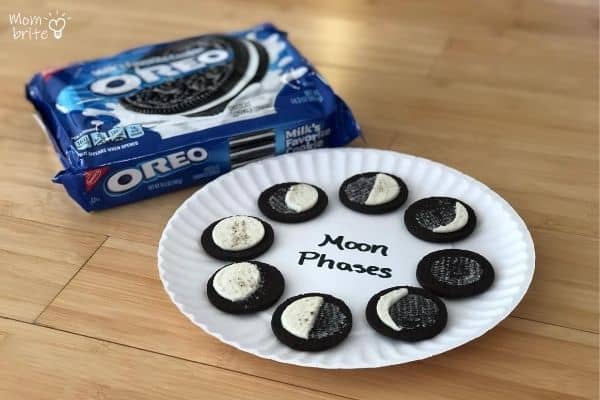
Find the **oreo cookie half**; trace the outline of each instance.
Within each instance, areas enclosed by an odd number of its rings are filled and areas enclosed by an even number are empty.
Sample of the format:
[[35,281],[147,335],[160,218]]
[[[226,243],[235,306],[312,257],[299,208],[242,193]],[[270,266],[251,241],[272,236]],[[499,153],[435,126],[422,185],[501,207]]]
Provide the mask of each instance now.
[[267,223],[255,217],[236,215],[219,220],[208,226],[203,232],[201,238],[201,245],[208,254],[216,258],[227,261],[241,261],[255,258],[267,251],[274,241],[274,233],[272,227]]
[[273,305],[282,295],[285,285],[283,276],[278,269],[270,265],[257,261],[232,263],[223,267],[213,274],[207,284],[207,295],[210,302],[217,308],[227,313],[236,314],[245,314],[252,313],[266,309]]
[[169,76],[171,68],[180,68],[173,75],[189,70],[199,70],[183,76],[161,82],[153,86],[147,87],[127,96],[122,97],[119,101],[125,108],[139,113],[156,114],[177,114],[184,113],[188,116],[213,115],[222,111],[228,102],[250,84],[261,80],[265,75],[269,61],[268,54],[261,44],[247,40],[218,35],[209,35],[173,42],[147,54],[143,59],[149,66],[159,62],[157,74]]
[[493,267],[488,260],[478,253],[466,250],[454,249],[445,249],[429,253],[419,262],[416,275],[419,282],[424,288],[442,297],[455,298],[472,296],[484,292],[492,285],[495,275]]
[[258,200],[258,206],[262,213],[273,220],[286,223],[295,223],[304,222],[314,218],[321,214],[327,206],[328,202],[328,198],[325,192],[316,186],[304,183],[290,182],[275,185],[262,192]]
[[409,206],[405,213],[404,218],[405,224],[410,233],[419,238],[426,241],[439,243],[446,242],[451,242],[463,239],[473,232],[476,225],[476,216],[474,211],[470,206],[463,202],[454,198],[446,197],[432,197],[419,200]]
[[294,349],[304,351],[319,351],[328,349],[337,345],[347,337],[352,327],[352,318],[351,311],[343,301],[328,294],[314,293],[308,293],[289,298],[277,307],[272,317],[271,324],[275,336],[284,344]]
[[443,330],[447,321],[447,313],[445,305],[439,298],[420,288],[407,286],[397,286],[380,291],[370,299],[366,309],[366,318],[371,327],[381,334],[394,339],[413,342],[430,338],[435,336]]
[[396,210],[405,202],[408,195],[408,190],[404,182],[398,177],[388,173],[376,172],[368,172],[355,175],[345,180],[340,187],[339,194],[340,201],[347,207],[355,211],[368,214],[380,214],[390,212]]

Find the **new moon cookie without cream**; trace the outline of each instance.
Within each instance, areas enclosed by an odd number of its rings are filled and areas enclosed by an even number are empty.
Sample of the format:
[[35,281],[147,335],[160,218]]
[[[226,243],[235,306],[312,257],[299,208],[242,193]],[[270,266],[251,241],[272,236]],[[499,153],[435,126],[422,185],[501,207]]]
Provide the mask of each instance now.
[[290,182],[273,185],[261,193],[258,200],[258,206],[262,213],[269,218],[279,222],[290,223],[297,223],[307,221],[316,217],[324,211],[328,203],[328,198],[324,191],[316,186],[304,183]]
[[260,311],[270,307],[280,298],[284,290],[284,278],[278,269],[268,264],[257,261],[232,263],[223,267],[213,274],[207,284],[207,295],[210,302],[217,308],[225,312],[235,314],[244,314]]
[[274,241],[274,233],[272,227],[267,223],[256,217],[237,215],[221,219],[208,226],[204,231],[201,238],[201,245],[208,254],[216,258],[227,261],[242,261],[256,258],[268,250]]
[[276,337],[284,344],[294,349],[304,351],[319,351],[328,349],[341,343],[348,335],[352,327],[352,317],[350,309],[343,301],[328,294],[316,293],[308,293],[289,298],[277,307],[272,317],[271,326]]
[[398,177],[388,173],[378,172],[367,172],[352,176],[344,181],[339,190],[339,197],[341,202],[347,207],[355,211],[368,214],[380,214],[390,212],[399,208],[406,200],[408,194],[408,190],[404,182]]
[[487,259],[478,253],[466,250],[456,249],[444,249],[427,254],[418,264],[416,276],[419,282],[424,288],[440,296],[450,298],[469,297],[484,292],[492,285],[495,275],[493,267]]

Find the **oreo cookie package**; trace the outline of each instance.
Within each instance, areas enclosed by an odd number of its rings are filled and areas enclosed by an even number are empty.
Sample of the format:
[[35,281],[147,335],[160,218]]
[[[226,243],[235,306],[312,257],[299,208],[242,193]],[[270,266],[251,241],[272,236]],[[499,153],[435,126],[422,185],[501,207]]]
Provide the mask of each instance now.
[[349,109],[314,68],[287,39],[287,35],[269,23],[248,30],[226,34],[211,34],[128,50],[114,56],[75,64],[62,68],[36,74],[26,86],[27,97],[34,105],[65,168],[53,178],[88,212],[139,200],[185,187],[204,183],[238,166],[267,156],[316,148],[343,146],[359,135],[359,128]]

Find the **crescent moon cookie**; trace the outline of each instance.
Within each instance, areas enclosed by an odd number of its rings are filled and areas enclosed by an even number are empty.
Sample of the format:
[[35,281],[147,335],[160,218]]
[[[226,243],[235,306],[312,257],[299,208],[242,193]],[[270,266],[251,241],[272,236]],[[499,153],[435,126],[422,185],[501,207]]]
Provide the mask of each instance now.
[[352,176],[344,181],[339,190],[339,197],[341,202],[347,207],[355,211],[368,214],[380,214],[390,212],[399,208],[406,201],[408,194],[408,190],[406,184],[398,177],[388,173],[378,172],[367,172]]
[[424,288],[442,297],[452,298],[469,297],[486,291],[493,283],[495,276],[494,269],[488,260],[478,253],[466,250],[454,249],[446,249],[429,253],[419,262],[416,275],[419,282]]
[[245,314],[252,313],[266,309],[273,305],[282,295],[285,285],[283,276],[278,269],[268,264],[257,261],[232,263],[221,268],[212,275],[207,284],[207,295],[210,302],[217,308],[227,313],[236,314]]
[[395,339],[412,342],[432,338],[442,331],[446,325],[447,319],[447,313],[445,305],[439,298],[420,288],[407,286],[396,286],[384,290],[371,297],[366,309],[366,318],[371,327],[382,335]]
[[271,246],[274,240],[274,233],[272,227],[267,223],[258,218],[250,216],[235,215],[217,221],[208,226],[201,235],[201,245],[208,254],[218,259],[228,261],[242,261],[256,258],[268,250]]
[[287,182],[272,186],[261,193],[258,200],[258,207],[264,215],[273,220],[286,223],[296,223],[308,221],[320,215],[325,209],[328,203],[328,198],[325,192],[316,186],[304,183],[291,182]]
[[475,228],[476,224],[476,216],[474,210],[467,204],[457,199],[449,197],[429,197],[417,201],[409,206],[405,213],[404,218],[405,224],[409,232],[420,239],[431,242],[441,243],[457,241],[465,238],[470,235]]
[[352,327],[352,317],[350,309],[343,301],[328,294],[316,293],[308,293],[289,298],[277,307],[272,317],[271,324],[273,332],[280,342],[296,350],[314,352],[328,349],[341,343],[348,335]]

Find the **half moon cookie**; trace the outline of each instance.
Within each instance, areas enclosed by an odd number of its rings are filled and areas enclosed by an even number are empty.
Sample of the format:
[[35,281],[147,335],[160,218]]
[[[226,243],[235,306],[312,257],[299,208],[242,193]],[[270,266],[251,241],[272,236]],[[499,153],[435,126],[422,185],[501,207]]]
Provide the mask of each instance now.
[[276,337],[284,344],[294,349],[304,351],[321,351],[335,346],[344,340],[348,335],[352,327],[352,317],[350,309],[343,301],[330,295],[318,293],[308,293],[289,298],[277,307],[272,317],[271,326]]
[[429,253],[419,262],[416,275],[419,282],[424,288],[440,296],[450,298],[456,298],[472,296],[486,291],[493,283],[495,276],[494,269],[488,260],[478,253],[466,250],[454,249],[445,249]]
[[271,246],[274,240],[274,233],[272,227],[267,223],[255,217],[249,216],[236,215],[221,219],[208,226],[204,231],[201,238],[201,245],[208,254],[216,258],[227,261],[241,261],[256,258],[268,250]]
[[282,295],[285,285],[283,276],[278,269],[268,264],[256,261],[232,263],[219,269],[209,280],[207,284],[207,295],[210,302],[217,308],[227,313],[238,314],[252,313],[266,309],[273,305]]
[[355,175],[345,180],[340,187],[339,194],[340,201],[347,207],[355,211],[368,214],[380,214],[390,212],[395,210],[402,206],[408,195],[408,190],[404,182],[398,177],[388,173],[378,172],[368,172]]
[[407,286],[398,286],[383,290],[372,297],[369,302],[366,309],[366,318],[371,327],[381,334],[394,339],[413,342],[430,338],[435,336],[443,330],[447,321],[447,312],[444,303],[437,297],[420,288]]
[[325,192],[316,186],[304,183],[290,182],[275,185],[262,192],[258,200],[258,206],[262,213],[269,218],[279,222],[290,223],[295,223],[304,222],[314,218],[321,214],[327,206],[328,202],[328,198]]
[[457,199],[449,197],[429,197],[417,201],[409,206],[404,215],[404,219],[406,226],[410,233],[419,238],[426,241],[440,243],[457,241],[466,238],[475,229],[476,223],[476,216],[474,210],[467,204]]

